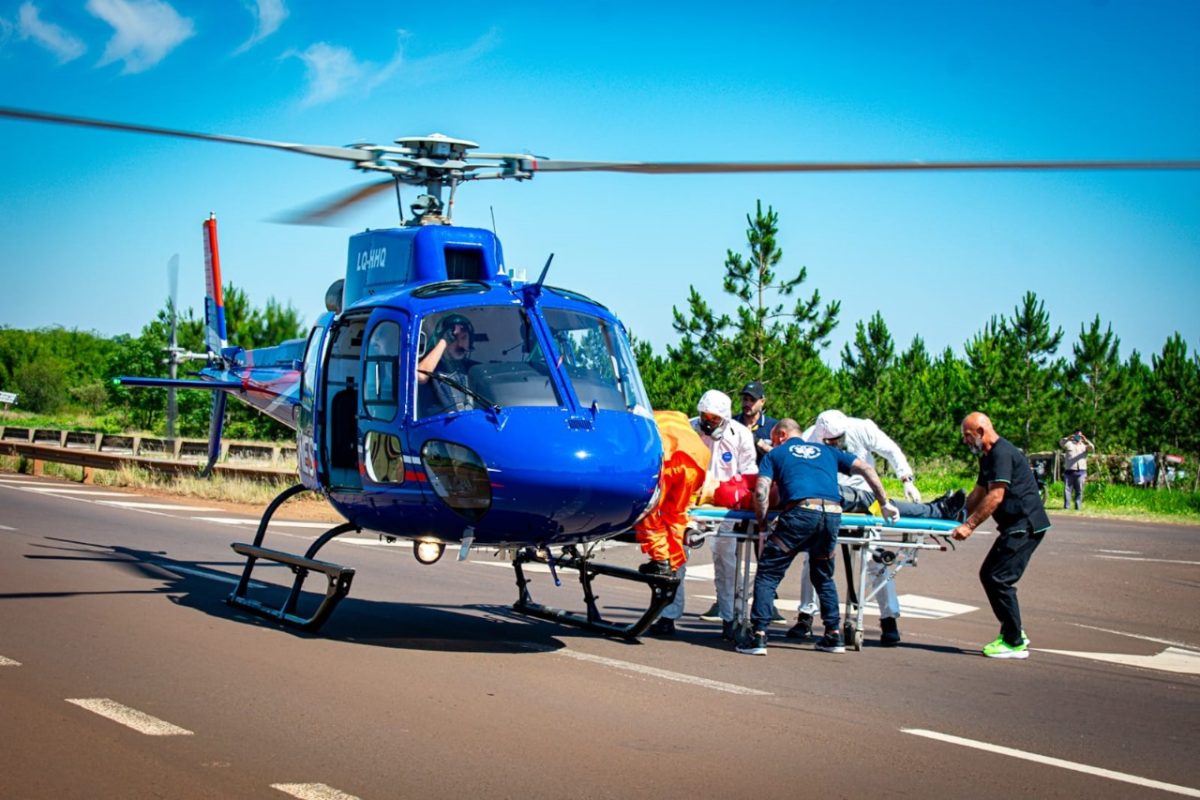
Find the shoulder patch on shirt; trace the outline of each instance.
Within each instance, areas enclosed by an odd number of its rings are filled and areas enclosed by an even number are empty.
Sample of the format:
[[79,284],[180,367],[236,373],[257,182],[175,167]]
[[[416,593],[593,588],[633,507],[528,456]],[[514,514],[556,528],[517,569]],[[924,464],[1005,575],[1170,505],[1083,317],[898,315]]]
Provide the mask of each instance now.
[[789,453],[794,456],[803,459],[810,460],[818,458],[820,454],[819,448],[811,444],[797,444],[789,446]]

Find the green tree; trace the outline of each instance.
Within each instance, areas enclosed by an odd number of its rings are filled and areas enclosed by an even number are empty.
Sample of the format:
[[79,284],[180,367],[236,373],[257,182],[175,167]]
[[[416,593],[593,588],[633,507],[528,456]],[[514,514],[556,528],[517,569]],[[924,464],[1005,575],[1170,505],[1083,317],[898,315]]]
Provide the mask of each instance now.
[[876,311],[865,326],[861,321],[857,323],[853,347],[848,343],[843,347],[841,354],[842,363],[839,375],[843,410],[855,416],[868,417],[894,427],[895,398],[893,394],[894,367],[896,358],[894,342],[880,312]]
[[1008,430],[1016,416],[1011,405],[1011,386],[1008,372],[1010,355],[1005,340],[1006,333],[1000,320],[994,316],[988,320],[983,329],[974,335],[964,346],[969,378],[969,392],[972,398],[972,409],[985,412],[1000,431]]
[[1100,319],[1098,314],[1087,328],[1081,325],[1079,341],[1072,345],[1074,359],[1066,371],[1065,389],[1071,401],[1072,417],[1064,420],[1060,428],[1065,431],[1081,428],[1089,438],[1106,452],[1133,445],[1133,428],[1127,424],[1138,398],[1130,393],[1125,385],[1125,374],[1119,359],[1119,337],[1115,336],[1109,324],[1102,332]]
[[[783,255],[777,244],[778,214],[758,201],[754,215],[747,215],[747,257],[727,250],[723,290],[737,299],[736,319],[727,314],[717,315],[694,287],[689,287],[688,314],[673,308],[674,328],[682,337],[678,346],[668,346],[667,359],[672,363],[673,389],[687,391],[686,396],[671,396],[672,408],[691,408],[702,390],[715,387],[732,393],[747,380],[760,380],[767,386],[774,412],[799,416],[816,413],[834,392],[832,373],[819,357],[837,323],[840,303],[822,304],[819,292],[814,291],[808,299],[798,299],[789,309],[783,298],[791,298],[808,275],[803,266],[791,279],[781,280],[776,273]],[[657,376],[648,383],[666,388]]]
[[68,365],[53,355],[45,354],[26,361],[17,367],[13,376],[14,389],[18,393],[20,406],[26,410],[42,413],[53,413],[64,407],[67,397],[67,388],[66,377]]
[[1059,366],[1051,360],[1063,338],[1063,329],[1057,328],[1052,333],[1048,313],[1033,291],[1029,291],[1022,297],[1022,302],[1002,325],[1003,340],[1011,354],[1009,367],[1006,372],[1012,385],[1003,388],[1009,396],[1015,430],[1014,440],[1027,451],[1035,447],[1049,447],[1054,438],[1056,394],[1053,390]]
[[1189,357],[1187,344],[1177,331],[1165,343],[1160,354],[1152,357],[1153,375],[1147,400],[1147,410],[1152,421],[1149,432],[1152,438],[1149,444],[1152,448],[1195,453],[1200,450],[1200,436],[1198,412],[1200,405],[1200,360]]

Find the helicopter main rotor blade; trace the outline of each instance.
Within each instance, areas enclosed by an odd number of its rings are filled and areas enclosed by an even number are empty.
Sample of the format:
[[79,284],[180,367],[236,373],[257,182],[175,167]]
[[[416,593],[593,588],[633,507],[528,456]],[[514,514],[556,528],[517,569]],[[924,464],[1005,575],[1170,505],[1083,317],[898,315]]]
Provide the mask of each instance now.
[[1163,170],[1200,169],[1200,161],[1174,160],[1042,161],[958,161],[936,162],[917,161],[893,162],[613,162],[566,161],[528,158],[521,164],[533,172],[618,172],[652,174],[766,173],[799,172],[865,172],[910,171],[1093,170]]
[[198,140],[246,145],[268,148],[355,162],[373,161],[376,154],[366,149],[297,144],[226,135],[202,133],[136,124],[116,122],[5,107],[0,107],[0,117],[22,120],[133,132]]
[[394,185],[394,179],[390,178],[356,187],[349,191],[337,194],[306,207],[279,215],[273,221],[284,224],[303,225],[319,225],[328,224],[333,217],[360,202],[376,195]]

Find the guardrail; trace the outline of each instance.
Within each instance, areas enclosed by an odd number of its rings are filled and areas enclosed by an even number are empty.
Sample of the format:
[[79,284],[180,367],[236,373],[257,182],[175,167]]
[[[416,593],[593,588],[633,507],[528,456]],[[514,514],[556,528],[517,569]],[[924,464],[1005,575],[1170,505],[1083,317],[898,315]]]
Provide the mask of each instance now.
[[[66,448],[78,448],[137,456],[161,456],[177,460],[192,458],[203,460],[207,457],[208,443],[207,439],[190,439],[178,438],[174,440],[142,434],[109,434],[4,425],[0,425],[0,441],[6,441],[44,444]],[[290,461],[296,459],[296,448],[290,445],[237,441],[222,441],[219,460],[248,460],[264,462]]]
[[[83,467],[83,483],[91,483],[93,469],[117,469],[127,465],[168,474],[194,474],[207,459],[208,440],[178,439],[173,441],[158,437],[139,435],[121,435],[8,426],[0,426],[0,455],[20,456],[32,460],[34,474],[42,474],[45,461]],[[218,475],[256,480],[278,479],[296,475],[296,447],[235,441],[223,443],[220,461],[213,468]],[[293,466],[281,467],[275,464],[289,460]]]

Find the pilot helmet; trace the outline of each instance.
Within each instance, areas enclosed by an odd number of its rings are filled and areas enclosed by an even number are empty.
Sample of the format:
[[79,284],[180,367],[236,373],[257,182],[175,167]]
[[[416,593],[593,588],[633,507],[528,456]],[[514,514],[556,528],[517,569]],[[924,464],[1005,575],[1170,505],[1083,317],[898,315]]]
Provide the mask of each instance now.
[[437,339],[442,339],[448,331],[452,331],[454,327],[461,325],[465,327],[468,333],[469,348],[473,349],[474,341],[474,329],[472,323],[466,316],[456,313],[445,315],[438,323],[435,333]]

